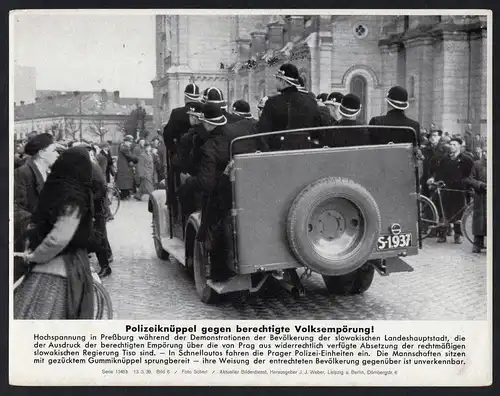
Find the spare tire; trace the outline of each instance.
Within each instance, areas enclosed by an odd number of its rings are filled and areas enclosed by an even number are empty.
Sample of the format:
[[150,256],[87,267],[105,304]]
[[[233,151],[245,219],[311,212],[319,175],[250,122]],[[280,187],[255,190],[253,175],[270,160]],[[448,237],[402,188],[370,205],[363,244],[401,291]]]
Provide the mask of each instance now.
[[305,188],[297,195],[290,208],[287,220],[287,235],[291,252],[301,264],[322,275],[335,276],[351,273],[365,264],[369,256],[375,248],[381,228],[381,216],[377,203],[371,194],[362,186],[349,179],[333,177],[318,180]]

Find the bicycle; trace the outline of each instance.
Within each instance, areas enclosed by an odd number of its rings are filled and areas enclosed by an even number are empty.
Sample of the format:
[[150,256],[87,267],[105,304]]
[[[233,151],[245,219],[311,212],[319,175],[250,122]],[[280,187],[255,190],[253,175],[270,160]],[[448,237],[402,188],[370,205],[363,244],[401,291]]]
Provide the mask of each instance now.
[[93,319],[99,320],[103,319],[104,313],[107,312],[107,318],[105,319],[111,320],[113,317],[113,310],[111,298],[109,294],[106,289],[102,285],[102,284],[98,282],[94,278],[93,285],[95,297],[95,318]]
[[120,190],[114,185],[108,185],[107,188],[107,195],[109,206],[110,215],[113,217],[116,215],[120,206],[121,199],[120,196]]
[[[442,228],[446,228],[452,222],[457,221],[457,217],[461,214],[462,230],[464,235],[469,242],[473,244],[474,238],[472,231],[472,225],[473,203],[472,199],[474,192],[473,190],[469,190],[447,189],[445,183],[441,181],[438,182],[430,183],[429,187],[435,190],[430,198],[420,194],[419,198],[420,218],[420,229],[421,239],[425,239],[430,235],[432,231]],[[441,191],[451,191],[460,192],[468,194],[471,198],[470,202],[465,204],[460,210],[447,220],[444,216],[444,212]],[[439,205],[440,212],[438,212],[438,209],[431,198],[433,198],[436,197]],[[439,213],[443,214],[443,218],[440,219]]]

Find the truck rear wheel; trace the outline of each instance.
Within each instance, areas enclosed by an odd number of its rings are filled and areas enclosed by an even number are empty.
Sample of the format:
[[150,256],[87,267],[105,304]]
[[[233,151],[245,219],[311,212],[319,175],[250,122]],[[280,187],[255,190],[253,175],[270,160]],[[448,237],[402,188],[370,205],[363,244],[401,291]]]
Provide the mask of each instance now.
[[201,243],[196,240],[194,244],[193,261],[193,265],[194,281],[196,289],[201,301],[207,304],[213,303],[217,299],[218,295],[211,287],[207,285],[207,278],[205,272],[205,261],[206,259],[203,253],[203,248]]
[[153,240],[156,254],[159,259],[164,260],[168,260],[169,258],[169,253],[163,249],[161,243],[159,235],[158,223],[157,225],[158,220],[159,219],[155,218],[155,214],[153,211],[152,220]]
[[336,295],[345,295],[362,294],[371,286],[374,275],[374,268],[371,264],[367,263],[361,267],[354,271],[348,274],[337,276],[327,276],[323,275],[323,279],[329,292]]
[[287,221],[287,233],[290,249],[298,261],[315,272],[332,277],[351,274],[365,263],[374,249],[381,227],[381,216],[377,203],[371,194],[362,186],[349,179],[334,177],[329,177],[312,183],[306,187],[297,195],[290,208]]

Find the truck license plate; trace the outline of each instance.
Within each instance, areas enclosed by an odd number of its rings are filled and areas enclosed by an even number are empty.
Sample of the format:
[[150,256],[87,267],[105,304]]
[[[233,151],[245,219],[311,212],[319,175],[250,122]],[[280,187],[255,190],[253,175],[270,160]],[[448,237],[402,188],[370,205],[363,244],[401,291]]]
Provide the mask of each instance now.
[[402,248],[406,248],[411,246],[411,233],[403,233],[398,235],[386,235],[378,237],[378,247],[377,245],[378,250],[386,250]]

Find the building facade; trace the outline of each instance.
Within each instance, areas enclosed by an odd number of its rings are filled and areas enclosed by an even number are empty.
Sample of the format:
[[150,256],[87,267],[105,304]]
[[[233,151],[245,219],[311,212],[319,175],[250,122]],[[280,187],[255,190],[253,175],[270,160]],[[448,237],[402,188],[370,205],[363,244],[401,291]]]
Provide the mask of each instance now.
[[53,133],[56,138],[71,140],[85,140],[100,143],[109,140],[117,142],[122,140],[129,121],[131,112],[139,106],[145,110],[145,129],[156,134],[153,128],[153,111],[152,106],[146,105],[144,100],[136,100],[136,104],[122,104],[117,90],[111,96],[104,90],[98,93],[73,92],[69,93],[53,91],[51,95],[37,97],[34,103],[27,104],[23,102],[15,106],[14,134],[16,139],[24,139],[27,134],[32,131]]
[[387,108],[384,98],[392,85],[403,85],[409,92],[410,106],[406,113],[427,128],[433,123],[450,134],[463,133],[466,123],[470,122],[474,130],[486,135],[486,95],[487,68],[486,17],[472,16],[303,16],[252,15],[208,16],[160,15],[156,17],[156,77],[152,82],[154,90],[154,121],[157,128],[167,121],[171,110],[183,104],[183,89],[190,82],[196,82],[202,89],[214,85],[224,92],[229,103],[241,98],[249,102],[255,115],[258,100],[263,96],[276,94],[274,73],[282,63],[291,62],[298,67],[307,89],[315,93],[338,91],[344,93],[352,92],[361,97],[363,108],[360,120],[367,122],[374,116],[385,113]]

